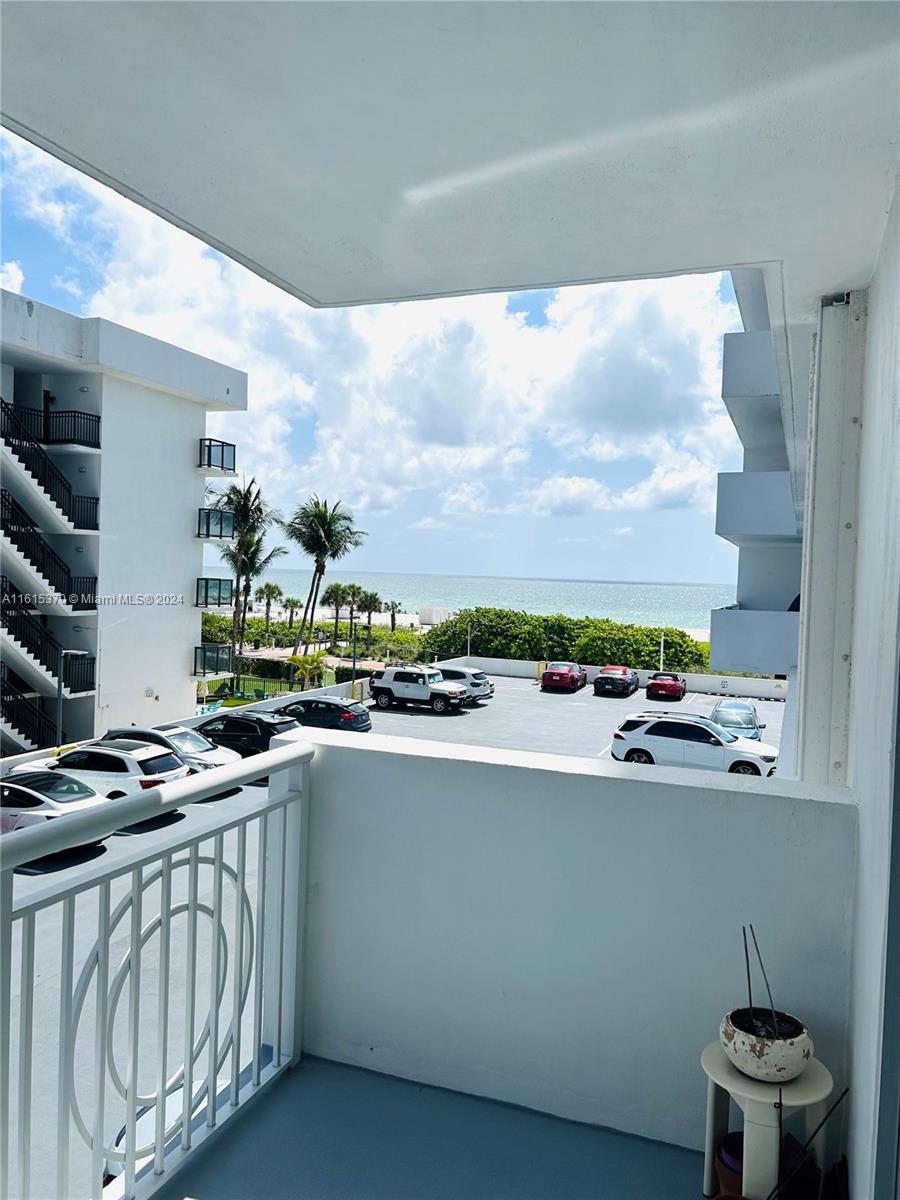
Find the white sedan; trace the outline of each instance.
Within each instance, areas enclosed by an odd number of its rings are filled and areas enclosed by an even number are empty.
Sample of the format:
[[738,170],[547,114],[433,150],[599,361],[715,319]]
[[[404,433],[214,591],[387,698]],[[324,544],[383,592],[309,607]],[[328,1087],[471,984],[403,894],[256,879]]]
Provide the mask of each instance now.
[[5,778],[0,785],[0,831],[5,834],[76,812],[106,804],[106,798],[86,783],[58,771],[36,770],[31,768]]
[[633,714],[623,721],[613,735],[611,747],[612,757],[620,761],[647,765],[680,766],[754,776],[771,776],[775,772],[778,756],[777,748],[758,741],[736,735],[704,717],[658,712]]

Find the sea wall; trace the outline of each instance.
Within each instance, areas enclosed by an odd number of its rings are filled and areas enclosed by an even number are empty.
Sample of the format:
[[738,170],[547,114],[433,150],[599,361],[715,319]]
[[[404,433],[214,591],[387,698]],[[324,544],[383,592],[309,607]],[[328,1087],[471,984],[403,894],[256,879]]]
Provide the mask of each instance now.
[[[680,673],[685,680],[690,691],[718,695],[730,695],[761,699],[785,700],[788,692],[788,680],[759,679],[719,675],[687,673]],[[462,656],[457,658],[442,660],[447,665],[465,666],[485,671],[488,675],[535,679],[544,663],[525,660],[515,660],[474,656]],[[597,666],[586,666],[588,683],[591,684],[601,668]],[[653,672],[646,670],[638,670],[640,684],[643,688]]]

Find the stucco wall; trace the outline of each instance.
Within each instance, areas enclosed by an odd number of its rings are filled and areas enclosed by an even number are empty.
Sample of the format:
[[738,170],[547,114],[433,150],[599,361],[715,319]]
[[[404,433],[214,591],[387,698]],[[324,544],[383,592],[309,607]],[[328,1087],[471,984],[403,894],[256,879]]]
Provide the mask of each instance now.
[[698,1058],[726,1010],[744,1001],[741,922],[755,923],[778,1004],[808,1020],[820,1054],[842,1079],[846,1049],[855,810],[848,804],[815,801],[801,784],[762,785],[663,768],[640,780],[615,763],[423,742],[372,734],[360,740],[304,729],[303,737],[316,743],[311,792],[304,1046],[314,1054],[692,1147],[701,1146],[706,1089]]
[[854,1029],[853,1077],[854,1085],[851,1155],[855,1197],[874,1196],[871,1172],[874,1155],[875,1120],[880,1064],[889,865],[892,830],[892,782],[897,745],[893,742],[898,684],[898,622],[900,611],[900,350],[900,200],[895,197],[876,273],[869,289],[859,484],[859,518],[853,631],[849,778],[860,796],[860,870],[858,878],[853,995]]

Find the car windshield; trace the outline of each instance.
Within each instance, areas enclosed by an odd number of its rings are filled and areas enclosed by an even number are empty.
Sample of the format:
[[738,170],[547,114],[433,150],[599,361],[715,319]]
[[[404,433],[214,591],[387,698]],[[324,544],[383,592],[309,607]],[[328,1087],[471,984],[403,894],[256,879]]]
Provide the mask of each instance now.
[[88,798],[94,794],[93,789],[70,776],[48,772],[18,778],[16,782],[57,802],[66,803]]
[[736,736],[715,722],[710,720],[701,722],[703,726],[709,729],[724,742],[727,744],[737,740]]
[[487,677],[484,672],[474,672],[472,676],[473,680],[480,682],[484,681]]
[[617,676],[625,673],[626,668],[611,667],[609,668],[605,668],[600,672],[602,675]]
[[717,711],[714,719],[718,724],[728,726],[740,728],[756,728],[756,722],[753,714],[745,710],[729,709],[724,709]]
[[653,676],[654,679],[663,680],[674,681],[678,682],[680,678],[676,675],[671,673],[658,673]]
[[443,675],[439,672],[431,672],[427,675],[427,679],[429,683],[439,683],[443,681]]
[[169,739],[179,750],[187,752],[203,752],[215,749],[214,744],[203,736],[191,730],[185,730],[168,734]]
[[150,758],[144,759],[140,762],[140,768],[143,775],[148,776],[163,774],[179,769],[185,764],[173,753],[167,753]]

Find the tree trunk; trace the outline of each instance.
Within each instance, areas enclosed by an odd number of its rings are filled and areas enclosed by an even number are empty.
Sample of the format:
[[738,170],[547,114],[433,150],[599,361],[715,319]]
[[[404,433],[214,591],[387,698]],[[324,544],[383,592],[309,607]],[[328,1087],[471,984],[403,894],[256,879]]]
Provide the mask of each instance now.
[[240,631],[240,652],[243,653],[245,637],[246,622],[252,584],[252,580],[248,577],[244,585],[243,603],[242,608]]
[[233,664],[237,647],[237,643],[240,621],[241,589],[241,575],[237,572],[235,583],[233,602],[234,612],[233,614],[231,636],[232,662]]
[[315,587],[311,609],[304,654],[308,654],[311,640],[311,635],[315,622],[315,614],[321,582],[325,572],[322,564],[318,569],[315,581]]
[[372,619],[373,613],[370,611],[367,615],[367,649],[371,649],[372,635]]
[[288,612],[289,619],[288,621],[289,631],[292,630],[294,617],[294,609],[289,607]]
[[268,637],[270,622],[270,617],[271,601],[267,598],[265,609],[265,632]]
[[392,607],[390,614],[391,632],[394,633],[396,628],[396,612]]
[[298,628],[298,632],[296,636],[292,653],[298,656],[300,646],[303,636],[317,579],[317,565],[314,569],[302,619]]
[[337,647],[338,637],[339,618],[340,612],[340,606],[336,604],[335,609],[334,629],[333,644]]

